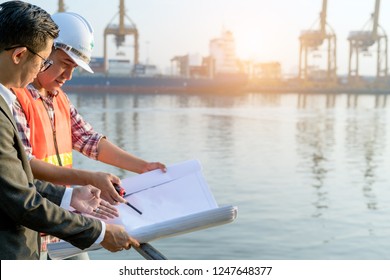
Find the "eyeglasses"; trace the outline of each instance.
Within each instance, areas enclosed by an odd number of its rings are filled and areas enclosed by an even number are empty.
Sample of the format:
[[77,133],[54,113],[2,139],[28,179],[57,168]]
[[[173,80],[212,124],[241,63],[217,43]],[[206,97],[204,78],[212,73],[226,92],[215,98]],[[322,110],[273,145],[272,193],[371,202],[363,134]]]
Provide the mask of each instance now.
[[33,54],[36,55],[42,59],[42,64],[40,70],[40,72],[44,72],[45,71],[52,65],[53,65],[53,61],[48,59],[43,58],[42,56],[35,52],[33,50],[26,46],[14,46],[12,47],[4,48],[5,52],[6,51],[17,48],[22,47],[26,47],[27,50]]

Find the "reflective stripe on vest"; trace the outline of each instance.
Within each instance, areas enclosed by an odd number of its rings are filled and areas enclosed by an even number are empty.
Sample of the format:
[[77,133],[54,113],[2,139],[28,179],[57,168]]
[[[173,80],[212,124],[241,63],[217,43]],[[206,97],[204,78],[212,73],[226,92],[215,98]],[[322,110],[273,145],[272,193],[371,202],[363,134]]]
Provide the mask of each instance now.
[[[72,164],[72,152],[68,153],[64,153],[59,155],[60,157],[61,162],[63,166],[71,166]],[[60,165],[58,161],[57,155],[53,155],[42,159],[41,160],[51,164],[59,166]]]
[[[34,99],[28,89],[13,89],[24,112],[30,129],[30,143],[32,147],[32,154],[38,159],[43,160],[52,164],[59,165],[56,153],[52,128],[50,119],[41,99]],[[53,100],[53,104],[55,112],[55,117],[56,137],[60,158],[63,166],[71,167],[72,163],[72,144],[70,112],[70,107],[69,102],[65,94],[61,90]]]

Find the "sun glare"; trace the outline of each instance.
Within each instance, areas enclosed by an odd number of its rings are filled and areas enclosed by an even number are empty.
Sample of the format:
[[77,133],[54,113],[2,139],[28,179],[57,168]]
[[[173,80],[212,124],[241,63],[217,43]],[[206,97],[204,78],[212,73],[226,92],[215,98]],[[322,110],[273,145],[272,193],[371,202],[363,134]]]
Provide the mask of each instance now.
[[234,34],[236,43],[236,54],[238,58],[245,60],[255,60],[260,58],[260,55],[262,47],[262,42],[261,38],[257,37],[257,38],[253,36],[249,30],[239,31],[235,32],[233,30]]

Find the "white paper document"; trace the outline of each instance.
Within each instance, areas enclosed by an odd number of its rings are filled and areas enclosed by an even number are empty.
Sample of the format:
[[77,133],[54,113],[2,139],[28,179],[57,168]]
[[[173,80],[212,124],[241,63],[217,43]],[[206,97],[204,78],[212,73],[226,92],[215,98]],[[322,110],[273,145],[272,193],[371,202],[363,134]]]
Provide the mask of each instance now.
[[[155,170],[122,180],[122,186],[126,192],[125,199],[142,214],[125,204],[117,206],[121,217],[104,222],[124,225],[128,233],[142,243],[149,242],[155,240],[232,222],[237,217],[237,207],[231,206],[219,207],[216,202],[203,176],[200,163],[195,159],[166,167],[168,172],[164,173],[160,170]],[[79,253],[83,251],[66,242],[48,244],[48,251],[51,259],[63,259]],[[102,245],[94,245],[84,251],[100,249]]]

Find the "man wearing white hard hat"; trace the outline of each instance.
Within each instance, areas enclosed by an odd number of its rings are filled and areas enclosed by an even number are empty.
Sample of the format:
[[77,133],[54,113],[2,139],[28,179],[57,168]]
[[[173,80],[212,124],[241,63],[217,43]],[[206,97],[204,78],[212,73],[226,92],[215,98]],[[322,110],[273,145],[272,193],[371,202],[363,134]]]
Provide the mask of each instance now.
[[[71,79],[73,71],[78,65],[87,71],[93,73],[89,65],[94,44],[92,28],[88,21],[78,14],[66,12],[53,14],[52,18],[59,27],[60,31],[59,36],[54,42],[53,50],[49,58],[53,64],[37,75],[36,79],[24,89],[12,89],[18,98],[14,105],[14,114],[20,135],[30,162],[31,167],[35,178],[65,185],[92,185],[100,188],[102,198],[113,204],[126,202],[116,191],[113,184],[120,184],[120,179],[113,174],[72,169],[72,150],[76,150],[88,157],[132,172],[141,173],[156,169],[165,170],[165,165],[158,162],[148,162],[124,151],[109,141],[101,134],[93,130],[92,126],[83,119],[61,88],[65,82]],[[42,250],[45,250],[46,242],[56,242],[46,237],[42,244]]]

